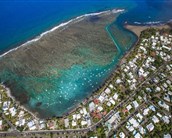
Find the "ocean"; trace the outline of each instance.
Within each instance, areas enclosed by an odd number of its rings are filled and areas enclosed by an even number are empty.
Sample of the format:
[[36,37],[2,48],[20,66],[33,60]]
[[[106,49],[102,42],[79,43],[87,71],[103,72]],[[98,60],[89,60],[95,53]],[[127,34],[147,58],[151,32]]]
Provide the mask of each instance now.
[[172,14],[168,14],[172,12],[172,0],[151,0],[153,1],[145,0],[127,0],[123,1],[115,0],[66,0],[62,1],[58,0],[57,1],[53,0],[48,1],[44,0],[36,0],[38,1],[32,0],[28,1],[22,0],[1,0],[0,3],[0,54],[27,41],[37,36],[43,32],[48,30],[61,23],[78,16],[88,13],[101,11],[116,8],[123,8],[129,11],[124,14],[120,17],[119,21],[122,22],[126,21],[131,24],[142,24],[159,23],[168,21],[172,19]]
[[[65,113],[75,105],[89,95],[103,83],[111,73],[110,71],[114,69],[118,62],[125,52],[127,52],[133,45],[137,41],[137,37],[131,32],[123,28],[124,23],[126,22],[130,24],[138,25],[158,24],[166,22],[172,19],[172,9],[172,0],[161,0],[157,1],[153,0],[127,0],[123,1],[115,0],[69,0],[59,1],[52,0],[48,1],[44,0],[32,0],[28,1],[20,0],[5,0],[0,2],[0,53],[2,54],[7,51],[24,43],[38,36],[42,33],[53,28],[54,27],[69,20],[84,14],[98,12],[116,8],[125,9],[126,12],[118,17],[117,21],[114,22],[106,28],[110,36],[121,50],[116,56],[113,61],[106,66],[102,67],[95,66],[85,69],[80,65],[72,66],[70,70],[64,71],[61,78],[29,78],[21,76],[9,75],[11,80],[13,78],[18,81],[19,86],[27,90],[30,96],[30,101],[25,106],[30,109],[34,109],[38,102],[46,102],[40,108],[36,108],[37,112],[41,114],[47,113],[44,117],[48,117],[56,115],[60,116]],[[38,81],[51,81],[54,87],[50,90],[46,90],[40,94],[35,94],[33,90],[29,90],[26,86],[27,82],[32,79]],[[94,88],[81,86],[81,84],[85,81],[84,78],[86,78],[94,84]],[[104,74],[98,78],[91,78],[92,76],[100,73]],[[128,42],[126,46],[122,43],[124,36]],[[64,96],[69,95],[67,100],[60,101],[61,97],[66,97]],[[9,72],[4,75],[1,71],[0,73],[2,75],[7,80]],[[47,104],[54,104],[50,101],[57,103],[52,106],[44,106]],[[75,75],[79,72],[84,75]],[[60,92],[55,93],[55,91],[60,91]],[[95,85],[94,82],[98,82]],[[49,98],[44,98],[49,96]],[[70,84],[71,86],[67,85]]]

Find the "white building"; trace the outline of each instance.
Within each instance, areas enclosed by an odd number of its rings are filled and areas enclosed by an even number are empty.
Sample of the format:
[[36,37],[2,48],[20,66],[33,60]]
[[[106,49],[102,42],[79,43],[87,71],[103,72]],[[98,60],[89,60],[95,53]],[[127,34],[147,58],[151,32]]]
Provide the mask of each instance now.
[[151,123],[146,126],[146,127],[150,133],[154,128],[154,125]]
[[105,91],[106,94],[110,94],[111,92],[110,88],[106,88]]
[[119,135],[120,138],[125,138],[125,134],[122,132],[120,132]]
[[113,97],[115,101],[116,100],[118,99],[118,94],[116,92]]
[[81,125],[83,126],[88,124],[87,123],[86,121],[81,121]]
[[152,121],[155,123],[153,124],[159,123],[159,120],[156,116],[155,114],[152,118]]
[[76,121],[72,120],[72,125],[73,127],[77,125]]
[[129,112],[131,108],[132,110],[132,106],[130,104],[126,107]]
[[13,107],[9,109],[9,110],[11,114],[11,116],[15,116],[16,114],[16,110],[17,112],[16,108]]
[[98,108],[97,108],[100,112],[103,111],[103,107],[102,106],[98,106]]
[[89,111],[91,112],[95,110],[95,105],[92,101],[89,105]]
[[137,101],[133,101],[134,108],[136,109],[139,105]]
[[101,94],[98,99],[101,103],[103,103],[105,99],[105,96],[104,98]]
[[68,128],[69,126],[69,119],[67,117],[65,120],[64,118],[65,127]]
[[134,128],[136,128],[140,125],[139,124],[134,118],[130,118],[132,119],[129,119],[130,124],[132,124]]

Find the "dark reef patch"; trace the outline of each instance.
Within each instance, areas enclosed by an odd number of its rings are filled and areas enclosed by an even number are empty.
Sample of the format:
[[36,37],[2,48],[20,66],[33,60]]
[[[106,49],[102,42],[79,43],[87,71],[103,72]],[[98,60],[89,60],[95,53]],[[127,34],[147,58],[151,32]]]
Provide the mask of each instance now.
[[4,84],[4,85],[10,89],[11,91],[11,95],[14,95],[15,99],[20,102],[21,105],[24,105],[28,103],[30,98],[27,91],[25,91],[25,90],[22,86],[18,86],[17,82],[13,80],[7,80],[9,81],[5,81]]
[[89,19],[89,21],[95,23],[93,22],[97,22],[102,18],[96,15],[95,16],[91,16]]

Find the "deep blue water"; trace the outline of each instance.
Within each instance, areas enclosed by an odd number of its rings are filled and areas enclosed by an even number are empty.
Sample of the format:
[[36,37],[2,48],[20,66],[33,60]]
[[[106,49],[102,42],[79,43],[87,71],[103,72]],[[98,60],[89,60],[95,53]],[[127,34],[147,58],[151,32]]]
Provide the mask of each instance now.
[[96,1],[92,0],[80,1],[75,0],[59,1],[53,1],[51,2],[38,0],[40,1],[16,1],[18,0],[12,1],[7,1],[3,0],[5,1],[0,1],[0,52],[1,52],[8,49],[18,45],[30,39],[51,28],[60,23],[68,20],[80,15],[87,13],[100,11],[115,7],[121,7],[125,8],[130,6],[128,2],[123,2],[126,4],[117,3],[119,2],[105,1]]
[[30,39],[49,29],[58,24],[67,20],[83,14],[93,12],[105,10],[115,8],[124,8],[129,11],[120,17],[122,22],[127,21],[130,23],[139,22],[143,23],[157,21],[167,21],[172,19],[172,4],[171,0],[130,0],[126,0],[121,2],[117,0],[66,0],[62,1],[58,0],[59,1],[52,0],[48,1],[44,0],[36,0],[38,1],[32,0],[28,1],[22,0],[1,0],[0,3],[0,53],[1,53]]

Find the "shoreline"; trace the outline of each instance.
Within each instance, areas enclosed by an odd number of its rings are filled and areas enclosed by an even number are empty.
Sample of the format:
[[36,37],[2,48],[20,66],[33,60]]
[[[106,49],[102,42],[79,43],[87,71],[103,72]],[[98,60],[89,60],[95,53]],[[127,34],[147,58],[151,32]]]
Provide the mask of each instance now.
[[[63,22],[59,24],[51,29],[44,32],[30,40],[29,40],[18,46],[9,50],[8,51],[1,54],[0,53],[0,58],[8,54],[8,53],[12,53],[10,52],[17,50],[18,48],[26,46],[39,40],[43,37],[52,32],[56,30],[66,26],[67,28],[68,26],[66,25],[69,25],[71,23],[75,23],[81,21],[82,19],[83,18],[91,16],[94,16],[107,13],[111,12],[114,13],[119,13],[124,11],[124,9],[120,9],[116,8],[117,9],[103,11],[99,12],[89,13],[79,16],[78,16],[75,18],[68,20],[70,21]],[[66,28],[61,29],[63,30]]]
[[39,119],[41,118],[39,118],[33,113],[27,109],[22,105],[15,102],[18,100],[14,99],[16,98],[11,95],[11,91],[10,88],[6,87],[2,82],[0,85],[5,89],[8,97],[12,99],[12,101],[16,103],[16,104],[18,104],[19,108],[20,108],[26,112],[27,112],[33,116],[34,118]]
[[164,29],[162,28],[166,29],[170,29],[171,27],[169,25],[170,22],[166,22],[168,23],[160,24],[158,24],[154,25],[156,24],[143,25],[139,24],[141,25],[136,25],[124,24],[124,28],[125,28],[130,31],[134,33],[137,37],[139,37],[142,31],[149,28]]

